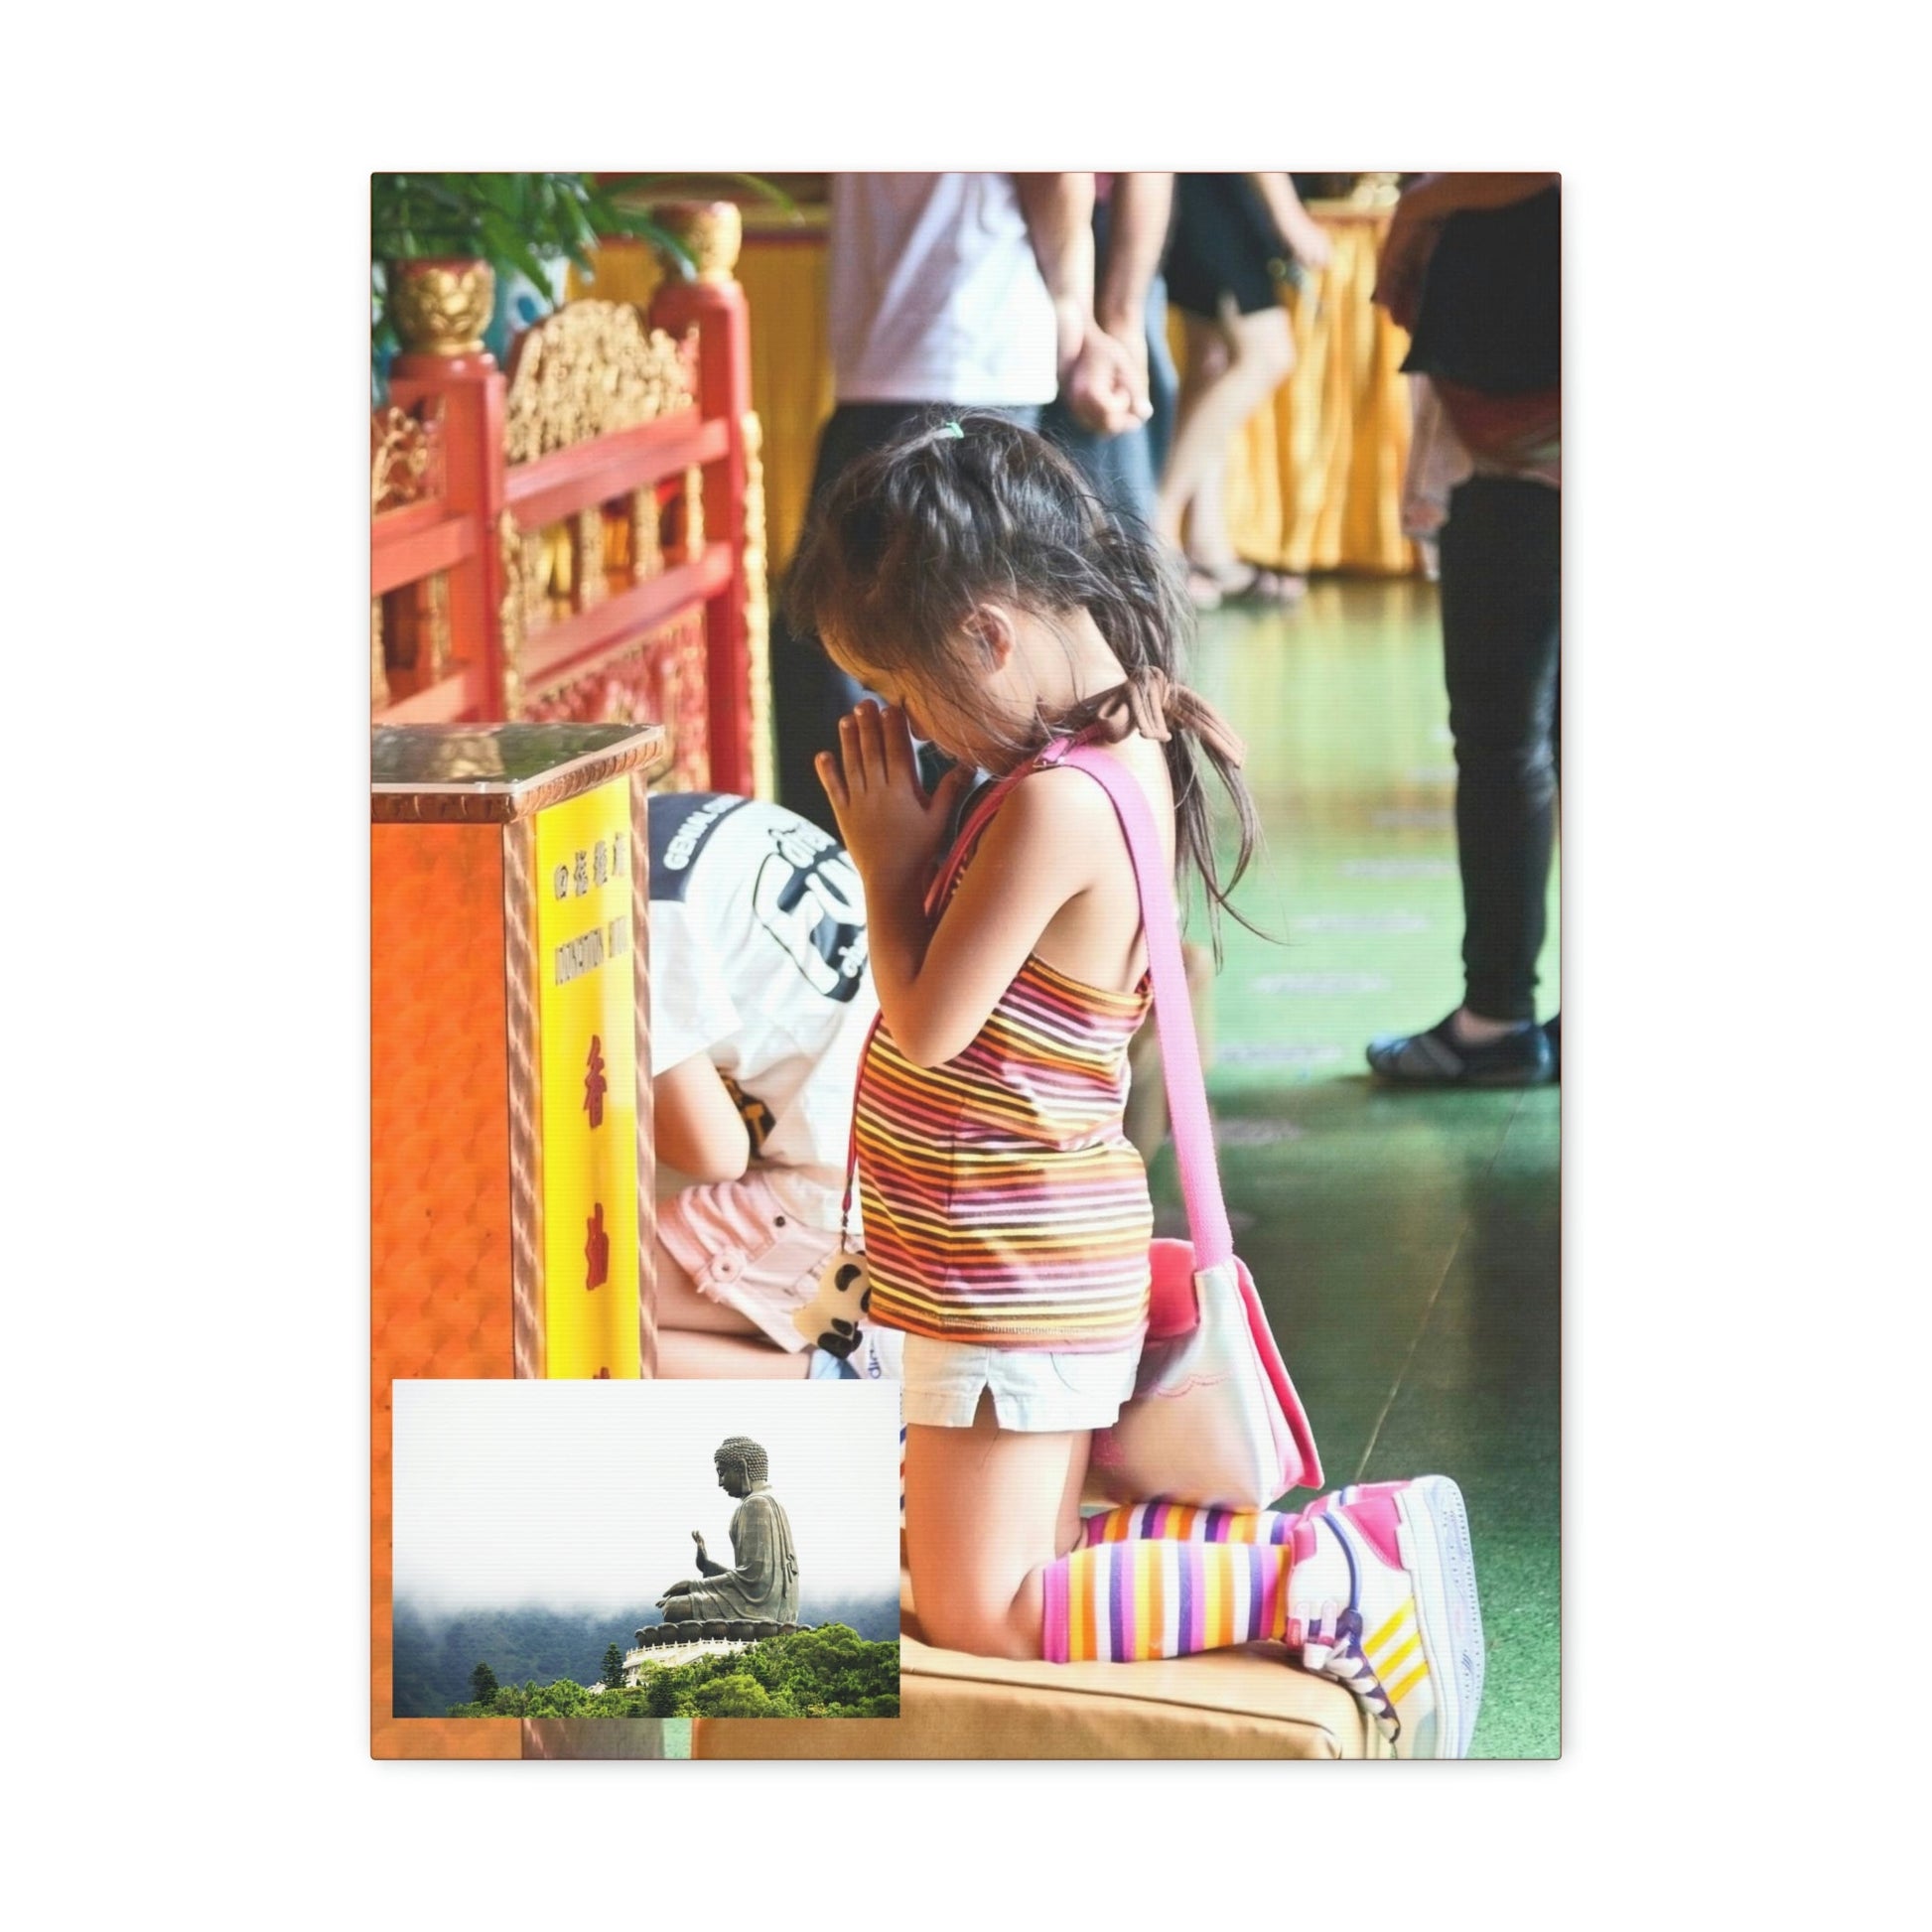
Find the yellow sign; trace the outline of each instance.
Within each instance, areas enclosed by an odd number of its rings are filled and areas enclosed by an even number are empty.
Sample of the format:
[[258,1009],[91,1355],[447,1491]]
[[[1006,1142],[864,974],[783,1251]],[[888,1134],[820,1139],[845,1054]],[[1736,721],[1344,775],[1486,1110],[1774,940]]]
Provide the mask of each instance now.
[[634,968],[631,911],[632,864],[628,778],[621,778],[540,811],[536,816],[545,1333],[546,1373],[553,1378],[635,1378],[639,1373]]

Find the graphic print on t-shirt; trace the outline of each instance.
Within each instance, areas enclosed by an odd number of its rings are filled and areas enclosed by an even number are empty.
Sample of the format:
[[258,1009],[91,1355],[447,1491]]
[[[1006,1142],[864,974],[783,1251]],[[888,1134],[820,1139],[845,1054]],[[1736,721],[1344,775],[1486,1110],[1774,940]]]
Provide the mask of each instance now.
[[850,1003],[860,987],[870,955],[861,883],[855,870],[831,836],[801,819],[792,825],[770,827],[772,850],[760,866],[754,890],[754,912],[820,995],[839,1003]]
[[727,816],[755,802],[737,795],[696,793],[653,794],[648,801],[646,816],[650,852],[649,897],[653,899],[683,900],[695,864],[714,830]]
[[[850,1004],[861,984],[870,958],[862,887],[858,875],[834,839],[808,821],[777,807],[727,794],[675,793],[652,797],[648,806],[651,899],[686,902],[692,877],[720,825],[737,817],[747,836],[736,841],[735,863],[757,869],[751,896],[755,916],[818,994],[837,1004]],[[747,845],[767,848],[760,859],[742,851]]]

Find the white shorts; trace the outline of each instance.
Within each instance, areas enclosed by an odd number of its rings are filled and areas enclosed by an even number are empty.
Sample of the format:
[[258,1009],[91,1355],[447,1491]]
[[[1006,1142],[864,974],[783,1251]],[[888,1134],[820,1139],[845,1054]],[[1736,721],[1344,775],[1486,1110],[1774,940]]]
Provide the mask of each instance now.
[[902,1416],[907,1425],[969,1429],[974,1422],[982,1392],[990,1392],[996,1421],[1002,1429],[1034,1433],[1091,1430],[1113,1425],[1134,1389],[1141,1353],[1140,1343],[1102,1352],[1035,1350],[933,1340],[907,1334],[902,1339]]

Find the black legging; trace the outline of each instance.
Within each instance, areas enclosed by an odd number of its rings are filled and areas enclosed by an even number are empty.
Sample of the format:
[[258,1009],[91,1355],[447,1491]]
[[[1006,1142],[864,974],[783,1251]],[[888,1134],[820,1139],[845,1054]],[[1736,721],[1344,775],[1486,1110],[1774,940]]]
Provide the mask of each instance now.
[[1560,492],[1538,483],[1476,477],[1454,489],[1439,545],[1446,675],[1458,775],[1454,815],[1464,906],[1465,1005],[1475,1014],[1497,1020],[1534,1020],[1555,825],[1559,755]]

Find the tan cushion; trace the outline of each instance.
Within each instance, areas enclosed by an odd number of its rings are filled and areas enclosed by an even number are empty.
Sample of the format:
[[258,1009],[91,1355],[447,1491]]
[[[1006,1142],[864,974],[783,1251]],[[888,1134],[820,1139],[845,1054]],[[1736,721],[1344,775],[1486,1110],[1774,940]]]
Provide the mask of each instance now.
[[1262,1643],[1185,1658],[1134,1664],[1054,1664],[991,1660],[935,1648],[923,1642],[903,1578],[901,1586],[901,1716],[897,1720],[699,1720],[692,1725],[694,1758],[1328,1758],[1388,1755],[1387,1748],[1352,1694],[1330,1681],[1292,1667],[1280,1644]]

